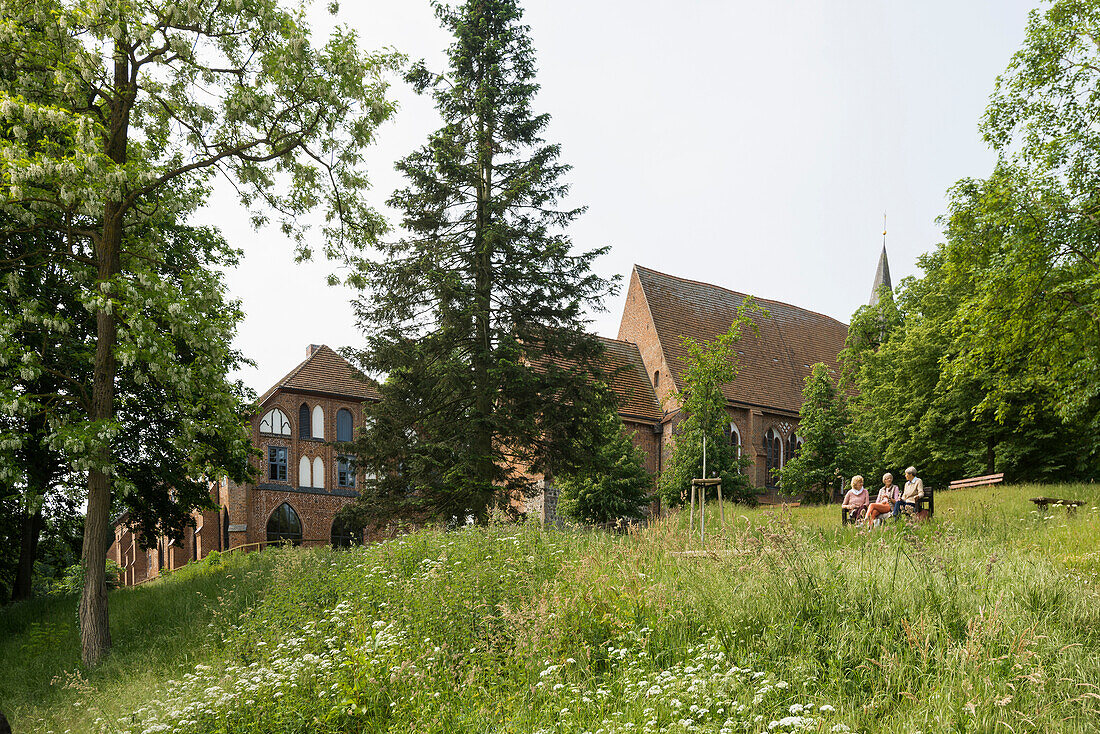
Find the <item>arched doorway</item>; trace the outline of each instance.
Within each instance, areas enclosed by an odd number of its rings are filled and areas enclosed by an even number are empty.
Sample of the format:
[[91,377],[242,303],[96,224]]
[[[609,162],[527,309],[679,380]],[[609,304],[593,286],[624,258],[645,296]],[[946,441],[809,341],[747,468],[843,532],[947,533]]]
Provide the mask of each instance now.
[[340,547],[345,548],[362,544],[362,526],[338,516],[332,523],[330,538],[330,542],[333,547]]

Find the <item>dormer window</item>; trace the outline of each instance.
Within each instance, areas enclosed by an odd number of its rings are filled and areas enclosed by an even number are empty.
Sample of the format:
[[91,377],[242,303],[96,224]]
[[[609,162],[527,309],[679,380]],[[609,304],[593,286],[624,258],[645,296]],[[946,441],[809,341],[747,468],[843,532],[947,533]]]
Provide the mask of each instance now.
[[285,413],[278,408],[274,408],[266,413],[261,420],[260,425],[260,432],[263,434],[285,436],[291,436],[291,425]]

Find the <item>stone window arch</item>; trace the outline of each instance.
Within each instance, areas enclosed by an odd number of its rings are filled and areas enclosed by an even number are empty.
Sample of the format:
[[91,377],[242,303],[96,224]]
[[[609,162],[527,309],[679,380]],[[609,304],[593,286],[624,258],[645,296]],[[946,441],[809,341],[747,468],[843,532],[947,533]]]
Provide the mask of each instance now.
[[766,433],[764,438],[765,460],[765,487],[774,488],[778,485],[778,481],[773,472],[780,469],[783,463],[783,442],[779,432],[772,426]]
[[787,439],[785,447],[785,459],[784,464],[795,458],[798,454],[804,442],[803,438],[792,431]]
[[268,520],[266,528],[266,536],[269,543],[289,542],[294,545],[300,545],[302,540],[302,524],[298,514],[289,503],[283,501],[272,513]]
[[291,425],[289,420],[284,412],[277,408],[273,408],[266,413],[261,420],[260,425],[260,432],[264,434],[284,436],[291,436]]
[[338,516],[333,521],[330,534],[330,542],[333,547],[348,547],[362,544],[362,527],[343,518]]

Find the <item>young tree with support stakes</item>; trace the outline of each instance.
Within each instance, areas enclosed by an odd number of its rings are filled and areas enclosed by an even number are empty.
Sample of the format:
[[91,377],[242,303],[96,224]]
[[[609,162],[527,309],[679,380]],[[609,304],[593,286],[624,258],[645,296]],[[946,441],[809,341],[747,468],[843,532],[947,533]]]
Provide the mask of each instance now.
[[587,333],[586,309],[597,309],[614,284],[592,272],[592,263],[605,249],[576,252],[563,229],[584,210],[559,208],[568,191],[559,147],[543,140],[550,118],[530,109],[536,92],[534,50],[517,0],[471,0],[457,7],[433,4],[440,22],[454,37],[445,74],[436,74],[417,63],[407,77],[419,92],[431,94],[444,122],[423,147],[398,163],[408,182],[389,202],[402,213],[403,237],[381,245],[379,258],[364,264],[357,314],[368,344],[356,357],[366,372],[385,375],[380,402],[367,408],[369,426],[356,445],[357,461],[376,477],[363,488],[362,505],[378,513],[486,520],[492,508],[513,511],[512,500],[532,490],[531,475],[570,471],[586,461],[600,434],[598,417],[613,398],[599,380],[600,343]]
[[[676,506],[691,490],[692,480],[700,478],[720,478],[724,497],[737,502],[755,503],[755,491],[744,470],[752,463],[730,440],[729,417],[722,387],[734,381],[738,373],[736,345],[746,329],[755,330],[754,313],[767,318],[767,313],[756,307],[750,299],[745,299],[728,331],[711,341],[698,342],[690,337],[681,337],[688,354],[680,399],[684,418],[675,428],[671,458],[660,479],[662,499],[670,506]],[[704,438],[706,446],[706,477],[703,477]]]
[[322,47],[314,47],[301,4],[285,10],[277,0],[241,0],[231,3],[112,0],[100,4],[63,0],[0,0],[0,140],[0,203],[4,214],[28,229],[61,224],[67,242],[90,242],[88,256],[67,248],[51,254],[95,268],[89,304],[97,319],[90,410],[82,421],[81,465],[89,476],[83,558],[88,570],[80,605],[82,657],[86,664],[97,663],[110,647],[104,570],[112,487],[118,472],[112,444],[119,430],[115,398],[119,362],[144,359],[142,351],[119,352],[120,310],[136,276],[125,268],[128,230],[158,215],[173,196],[172,211],[185,215],[201,204],[213,175],[224,174],[254,211],[257,225],[275,211],[283,231],[295,238],[300,258],[311,255],[299,218],[314,209],[324,209],[324,252],[331,257],[351,259],[345,248],[366,244],[383,228],[380,218],[363,202],[362,150],[391,110],[382,76],[394,57],[361,54],[354,34],[339,27]]

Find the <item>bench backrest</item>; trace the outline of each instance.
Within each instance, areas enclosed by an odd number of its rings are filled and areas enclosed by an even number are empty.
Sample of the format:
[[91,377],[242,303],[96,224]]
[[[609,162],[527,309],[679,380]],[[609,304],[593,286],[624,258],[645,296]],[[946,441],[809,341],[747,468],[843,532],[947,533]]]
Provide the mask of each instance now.
[[1003,473],[997,473],[988,475],[952,481],[949,485],[949,489],[955,489],[990,485],[1002,482],[1004,477]]

